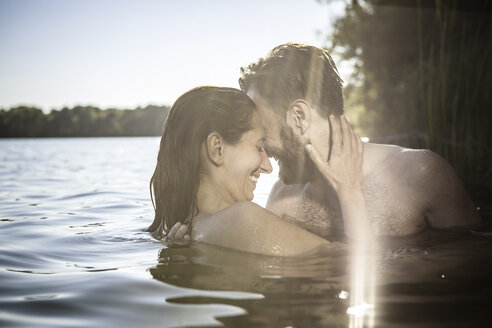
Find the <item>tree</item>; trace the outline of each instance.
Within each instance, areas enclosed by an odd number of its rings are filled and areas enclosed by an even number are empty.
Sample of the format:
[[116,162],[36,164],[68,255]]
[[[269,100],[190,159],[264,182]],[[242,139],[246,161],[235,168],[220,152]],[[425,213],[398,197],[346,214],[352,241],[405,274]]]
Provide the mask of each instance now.
[[359,122],[372,139],[378,141],[395,141],[403,145],[429,148],[439,153],[452,163],[461,177],[470,183],[479,183],[485,180],[492,186],[492,133],[490,127],[492,123],[492,15],[492,2],[484,0],[472,2],[450,0],[421,1],[417,0],[375,0],[361,1],[353,0],[347,7],[344,15],[335,22],[334,31],[327,39],[327,48],[336,53],[344,60],[354,60],[356,64],[352,82],[346,89],[347,105],[354,107],[359,106],[363,108]]
[[0,113],[0,137],[13,137],[17,136],[32,137],[38,136],[43,130],[45,119],[44,115],[41,109],[33,107],[21,106],[10,109],[9,111],[1,110]]
[[104,110],[91,106],[77,106],[71,109],[66,107],[61,110],[54,110],[48,114],[44,114],[40,108],[22,106],[13,108],[9,110],[0,110],[0,137],[78,137],[101,136],[158,136],[162,134],[163,123],[169,111],[169,106],[150,106],[133,110],[110,109]]

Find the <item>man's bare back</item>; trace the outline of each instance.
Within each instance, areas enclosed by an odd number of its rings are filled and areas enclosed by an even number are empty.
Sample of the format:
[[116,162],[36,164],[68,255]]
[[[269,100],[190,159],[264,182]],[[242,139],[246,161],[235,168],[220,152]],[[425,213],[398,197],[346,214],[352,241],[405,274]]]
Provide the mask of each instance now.
[[[477,210],[468,196],[456,174],[447,162],[435,153],[427,150],[414,150],[391,145],[383,145],[366,143],[364,153],[364,177],[362,189],[367,206],[368,215],[373,224],[374,230],[378,235],[399,236],[417,233],[429,227],[442,228],[474,224],[480,220]],[[335,191],[326,184],[322,185],[316,182],[304,184],[286,185],[279,180],[272,189],[267,205],[268,209],[290,222],[294,223],[322,237],[343,233],[343,222],[339,203]]]

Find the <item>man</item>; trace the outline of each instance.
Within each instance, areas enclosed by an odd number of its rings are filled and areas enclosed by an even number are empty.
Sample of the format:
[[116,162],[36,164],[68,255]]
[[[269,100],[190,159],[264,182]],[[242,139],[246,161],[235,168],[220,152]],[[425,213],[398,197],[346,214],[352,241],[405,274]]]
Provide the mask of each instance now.
[[[242,90],[248,94],[258,106],[266,131],[265,147],[269,155],[279,161],[280,179],[273,187],[267,203],[268,209],[285,219],[323,237],[337,233],[343,229],[340,206],[335,191],[320,175],[305,150],[305,144],[310,143],[329,161],[331,146],[329,116],[343,114],[342,82],[332,58],[325,50],[304,44],[287,43],[274,48],[267,57],[241,69],[242,75],[239,81]],[[377,235],[401,236],[417,233],[428,227],[443,228],[477,223],[480,219],[476,208],[465,191],[455,172],[445,160],[429,150],[413,150],[391,145],[364,143],[363,182],[362,189],[367,206],[368,215]]]
[[[322,177],[306,151],[305,144],[311,144],[329,162],[331,143],[329,116],[334,115],[338,117],[343,114],[342,80],[330,55],[323,49],[302,44],[288,43],[274,48],[267,56],[241,70],[243,76],[238,80],[242,90],[248,94],[257,105],[266,131],[265,148],[268,154],[278,160],[280,169],[279,175],[280,179],[272,188],[266,207],[284,219],[325,238],[337,234],[343,234],[343,223],[340,206],[335,190]],[[417,233],[429,227],[442,228],[474,224],[481,221],[476,208],[465,191],[455,172],[445,160],[430,150],[414,150],[392,145],[365,143],[364,147],[362,191],[375,235],[401,236]],[[188,227],[178,225],[171,229],[169,235],[182,240]]]

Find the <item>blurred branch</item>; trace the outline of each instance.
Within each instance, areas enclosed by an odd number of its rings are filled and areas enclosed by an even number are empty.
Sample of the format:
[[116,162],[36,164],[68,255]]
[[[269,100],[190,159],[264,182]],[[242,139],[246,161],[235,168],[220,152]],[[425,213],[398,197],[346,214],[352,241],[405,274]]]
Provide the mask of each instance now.
[[492,12],[492,1],[422,0],[369,0],[347,2],[345,14],[334,23],[333,33],[327,36],[326,46],[330,51],[335,52],[344,60],[350,60],[356,63],[353,78],[345,89],[347,113],[357,112],[356,121],[372,140],[384,140],[408,146],[430,148],[445,157],[456,169],[460,176],[469,182],[486,182],[492,185],[492,175],[488,168],[492,167],[492,110]]

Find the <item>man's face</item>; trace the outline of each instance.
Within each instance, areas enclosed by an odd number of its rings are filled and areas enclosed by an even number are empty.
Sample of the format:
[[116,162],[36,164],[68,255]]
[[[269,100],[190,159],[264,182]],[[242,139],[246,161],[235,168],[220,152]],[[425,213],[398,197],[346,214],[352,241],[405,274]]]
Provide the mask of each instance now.
[[265,130],[265,148],[269,156],[275,158],[279,164],[279,178],[286,184],[305,183],[312,180],[315,170],[314,163],[309,159],[305,149],[305,144],[299,140],[290,126],[286,125],[282,118],[276,116],[272,108],[271,110],[254,88],[248,91],[248,95],[256,104],[260,114]]

